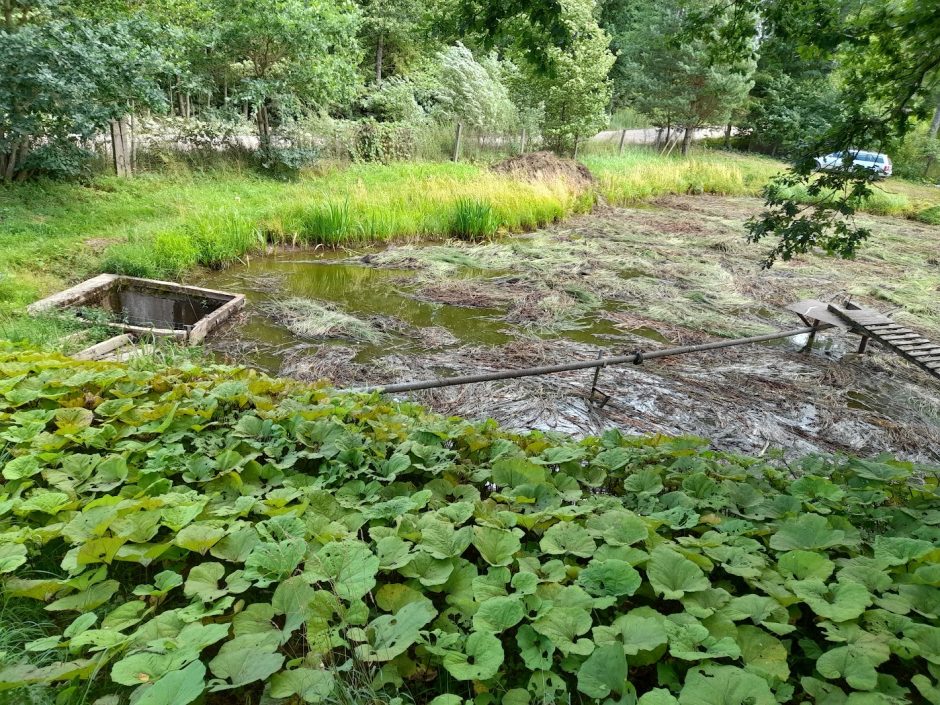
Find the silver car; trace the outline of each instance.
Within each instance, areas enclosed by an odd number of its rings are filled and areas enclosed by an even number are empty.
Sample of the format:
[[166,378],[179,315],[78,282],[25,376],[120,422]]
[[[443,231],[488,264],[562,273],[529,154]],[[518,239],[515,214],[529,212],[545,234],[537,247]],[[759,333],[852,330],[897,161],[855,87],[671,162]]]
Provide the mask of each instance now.
[[851,166],[864,168],[873,172],[880,178],[886,178],[892,175],[893,167],[891,159],[886,155],[875,152],[851,149],[847,152],[836,152],[815,158],[817,169],[824,171],[836,171],[846,168],[845,161],[846,154],[850,155],[852,159]]

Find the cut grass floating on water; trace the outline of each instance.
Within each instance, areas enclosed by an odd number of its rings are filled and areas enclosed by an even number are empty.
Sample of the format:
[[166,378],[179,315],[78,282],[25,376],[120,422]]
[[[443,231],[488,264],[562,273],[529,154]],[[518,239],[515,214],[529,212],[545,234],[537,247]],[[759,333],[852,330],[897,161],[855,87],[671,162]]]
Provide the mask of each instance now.
[[266,313],[286,327],[296,336],[308,339],[345,339],[365,343],[379,343],[386,335],[367,322],[337,310],[331,306],[314,300],[302,298],[291,298],[286,300],[272,302],[266,306]]

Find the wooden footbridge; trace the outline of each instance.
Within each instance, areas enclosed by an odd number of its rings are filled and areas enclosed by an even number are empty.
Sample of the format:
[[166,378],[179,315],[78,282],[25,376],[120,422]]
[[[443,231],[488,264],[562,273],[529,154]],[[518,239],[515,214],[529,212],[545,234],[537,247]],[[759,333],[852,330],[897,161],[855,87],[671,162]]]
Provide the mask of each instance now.
[[798,314],[803,321],[817,329],[836,327],[853,332],[861,336],[858,352],[864,353],[870,340],[874,340],[888,350],[912,363],[936,378],[940,378],[940,345],[901,325],[889,317],[878,312],[865,309],[850,302],[839,305],[811,300],[797,303],[789,309]]

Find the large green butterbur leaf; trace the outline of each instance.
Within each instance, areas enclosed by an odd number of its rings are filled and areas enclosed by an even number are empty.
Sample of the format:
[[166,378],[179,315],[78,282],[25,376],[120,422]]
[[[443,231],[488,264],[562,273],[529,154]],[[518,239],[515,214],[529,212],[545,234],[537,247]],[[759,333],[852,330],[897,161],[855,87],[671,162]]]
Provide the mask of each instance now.
[[279,670],[285,659],[284,654],[274,653],[280,641],[276,633],[269,634],[249,634],[238,636],[224,643],[217,654],[209,663],[210,671],[220,680],[212,682],[211,691],[228,690],[266,679]]
[[473,544],[485,561],[491,565],[500,566],[510,565],[514,554],[522,548],[517,534],[512,531],[485,526],[475,526],[473,532]]
[[586,660],[579,669],[577,677],[579,691],[593,698],[600,699],[605,698],[612,693],[622,693],[625,688],[627,676],[627,663],[623,650],[615,645],[598,647]]
[[680,705],[774,705],[776,700],[767,683],[764,679],[731,666],[713,667],[707,671],[694,670],[687,677],[678,699]]
[[298,695],[304,703],[318,703],[326,701],[334,690],[335,684],[335,676],[329,671],[301,667],[299,668],[281,671],[272,677],[270,683],[270,695],[275,698],[290,698]]
[[165,653],[141,652],[130,655],[115,663],[111,670],[111,677],[114,682],[124,685],[137,685],[154,682],[169,674],[177,671],[198,658],[198,652],[194,648]]
[[501,643],[495,636],[485,632],[473,632],[466,640],[462,652],[448,652],[443,659],[443,665],[451,675],[458,680],[486,680],[495,676],[503,662],[504,655]]
[[523,625],[517,632],[517,642],[521,656],[527,668],[534,671],[551,669],[555,646],[550,638],[538,633],[530,625]]
[[11,573],[27,562],[27,550],[25,546],[21,544],[0,544],[0,574],[5,573]]
[[493,597],[485,600],[474,615],[473,620],[474,629],[478,631],[485,631],[497,633],[502,632],[514,626],[521,621],[524,615],[525,609],[522,599],[516,596],[507,596],[503,597]]
[[785,681],[789,678],[790,670],[787,661],[788,654],[786,646],[779,639],[756,627],[745,625],[737,628],[737,642],[740,647],[741,655],[746,670],[770,681]]
[[543,552],[551,554],[572,555],[583,557],[590,557],[596,549],[596,544],[586,529],[574,522],[561,522],[554,525],[547,530],[540,542],[540,546]]
[[283,630],[289,634],[306,622],[317,611],[314,602],[317,597],[318,591],[310,585],[305,576],[294,576],[280,583],[275,590],[272,599],[272,605],[275,614],[283,615],[284,619]]
[[581,572],[578,578],[578,583],[592,595],[601,596],[613,596],[617,597],[632,595],[641,585],[642,579],[637,571],[627,562],[618,560],[607,560],[599,561],[593,560]]
[[144,685],[132,696],[136,705],[188,705],[202,694],[205,688],[204,680],[206,672],[205,666],[197,660],[179,671],[173,671],[164,675],[151,685]]
[[419,545],[422,550],[427,551],[433,558],[444,559],[460,556],[471,543],[473,529],[469,525],[457,530],[450,522],[430,519],[421,524],[421,541]]
[[577,607],[552,606],[544,616],[540,617],[532,623],[532,628],[549,639],[553,645],[565,654],[574,654],[585,655],[590,654],[594,647],[594,643],[588,639],[579,638],[590,630],[593,623],[589,612],[585,609]]
[[793,581],[790,585],[795,594],[805,601],[817,615],[838,622],[857,618],[871,602],[871,597],[864,585],[854,582],[837,583],[828,585],[818,580],[806,580],[804,581]]
[[702,571],[695,563],[676,552],[664,546],[659,546],[650,555],[650,559],[646,565],[647,576],[655,591],[667,599],[679,599],[687,593],[708,589],[710,583]]
[[418,640],[420,629],[434,618],[436,611],[428,602],[411,602],[401,607],[395,614],[379,616],[369,624],[365,631],[369,639],[367,646],[359,649],[358,656],[366,661],[388,661],[400,655]]
[[769,544],[771,548],[782,551],[823,549],[843,544],[845,540],[845,531],[831,528],[828,521],[825,517],[815,514],[805,514],[795,519],[788,520],[780,524],[775,535],[771,537]]

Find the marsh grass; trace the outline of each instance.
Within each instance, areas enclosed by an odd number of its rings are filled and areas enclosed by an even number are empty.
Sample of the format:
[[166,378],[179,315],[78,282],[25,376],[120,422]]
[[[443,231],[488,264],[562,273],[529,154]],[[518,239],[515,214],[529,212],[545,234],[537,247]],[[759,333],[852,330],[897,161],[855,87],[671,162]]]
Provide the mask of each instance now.
[[[26,644],[55,632],[56,625],[48,618],[48,614],[44,612],[40,603],[32,600],[9,598],[0,591],[0,670],[10,666],[25,663],[35,666],[44,666],[56,660],[56,650],[45,651],[25,651]],[[0,693],[0,703],[22,705],[52,705],[57,702],[57,693],[52,687],[34,686]]]
[[291,331],[297,337],[308,339],[333,339],[340,338],[365,343],[378,343],[386,336],[368,322],[337,310],[330,306],[310,299],[298,298],[291,298],[269,303],[266,307],[267,314]]
[[489,203],[466,198],[457,199],[454,205],[448,233],[460,240],[472,241],[487,240],[495,236],[500,225],[500,220]]
[[[341,202],[331,201],[313,206],[303,212],[299,218],[299,235],[302,242],[309,245],[337,245],[351,239],[356,230],[352,219],[348,199]],[[370,232],[380,232],[376,228]]]
[[589,156],[583,159],[598,180],[598,191],[612,205],[626,205],[668,194],[707,193],[720,195],[757,196],[765,184],[785,167],[781,162],[763,157],[744,157],[730,153],[698,152],[686,159],[674,156],[664,156],[652,149],[637,148],[625,151],[622,156]]

